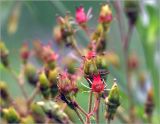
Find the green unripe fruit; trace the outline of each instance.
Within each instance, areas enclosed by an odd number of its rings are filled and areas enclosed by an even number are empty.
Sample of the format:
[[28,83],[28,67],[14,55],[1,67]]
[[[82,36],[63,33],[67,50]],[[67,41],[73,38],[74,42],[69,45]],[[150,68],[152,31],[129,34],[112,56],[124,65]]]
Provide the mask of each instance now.
[[9,123],[19,123],[20,121],[20,117],[16,110],[12,107],[11,107],[7,109],[3,109],[2,112],[2,117]]
[[87,75],[92,75],[98,72],[98,70],[94,59],[89,59],[91,60],[86,60],[84,64],[84,73]]
[[29,116],[26,117],[21,119],[21,124],[35,124],[33,117],[29,115]]
[[7,90],[7,86],[5,82],[0,81],[0,92],[2,99],[7,100],[9,95]]
[[44,72],[39,75],[40,88],[41,92],[45,99],[46,98],[47,99],[49,97],[50,93],[50,89],[49,85],[50,87],[49,82]]

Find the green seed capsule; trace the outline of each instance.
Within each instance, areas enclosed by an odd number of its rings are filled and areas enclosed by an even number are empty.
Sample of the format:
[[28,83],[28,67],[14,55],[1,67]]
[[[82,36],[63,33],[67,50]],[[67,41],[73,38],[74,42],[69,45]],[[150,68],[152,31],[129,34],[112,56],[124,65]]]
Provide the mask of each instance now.
[[119,97],[120,99],[120,92],[118,87],[116,83],[114,83],[112,87],[110,93],[109,91],[109,95],[105,100],[105,102],[107,106],[106,118],[109,120],[113,119],[114,116],[118,107],[120,104]]
[[1,63],[6,67],[8,67],[9,64],[8,59],[9,52],[6,46],[5,47],[5,43],[2,41],[0,41],[0,53]]
[[29,116],[26,117],[21,119],[21,124],[35,124],[33,117],[29,115]]
[[49,96],[50,95],[50,91],[49,82],[44,72],[39,75],[40,88],[41,92],[45,99],[46,97],[46,100]]
[[5,82],[0,81],[0,93],[3,100],[8,100],[8,96],[9,96],[6,84]]
[[7,109],[3,109],[2,112],[2,117],[9,123],[19,123],[20,121],[20,117],[16,110],[12,107],[11,107]]
[[58,122],[59,123],[67,123],[67,124],[72,122],[69,120],[69,118],[66,113],[65,113],[61,110],[59,105],[56,103],[52,101],[44,101],[46,102],[41,101],[36,103],[38,104],[37,105],[41,106],[44,111],[48,117],[52,119],[52,118]]

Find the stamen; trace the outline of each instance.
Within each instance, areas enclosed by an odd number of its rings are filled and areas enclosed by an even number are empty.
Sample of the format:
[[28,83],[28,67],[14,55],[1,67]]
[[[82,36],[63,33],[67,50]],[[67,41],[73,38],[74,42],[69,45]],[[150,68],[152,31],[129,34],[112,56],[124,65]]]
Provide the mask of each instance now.
[[85,87],[89,89],[92,89],[90,88],[81,82],[81,84]]
[[86,79],[88,80],[90,84],[92,84],[91,80],[88,78]]
[[90,91],[82,91],[82,93],[88,93],[92,91]]

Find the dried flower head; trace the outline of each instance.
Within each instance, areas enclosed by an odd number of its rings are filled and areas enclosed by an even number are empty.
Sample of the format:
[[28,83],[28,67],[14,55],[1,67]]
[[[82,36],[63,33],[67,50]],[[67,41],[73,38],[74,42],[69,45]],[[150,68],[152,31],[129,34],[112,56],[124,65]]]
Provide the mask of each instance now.
[[75,80],[74,80],[70,77],[69,76],[66,72],[64,72],[60,74],[58,80],[58,84],[57,85],[60,93],[64,94],[66,96],[70,94],[71,95],[75,95],[77,93],[78,89],[77,85]]

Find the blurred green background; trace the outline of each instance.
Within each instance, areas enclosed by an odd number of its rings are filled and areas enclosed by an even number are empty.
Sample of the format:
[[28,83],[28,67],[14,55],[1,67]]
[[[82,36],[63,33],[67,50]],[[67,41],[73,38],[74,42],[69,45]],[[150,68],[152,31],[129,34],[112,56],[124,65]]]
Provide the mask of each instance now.
[[[70,11],[73,16],[75,15],[75,10],[76,6],[83,5],[86,11],[91,7],[93,8],[93,18],[89,21],[88,25],[96,29],[97,19],[101,3],[106,3],[103,1],[40,1],[26,1],[22,2],[12,1],[0,1],[0,11],[1,33],[1,40],[5,42],[10,51],[9,59],[12,67],[18,72],[19,72],[21,62],[19,56],[19,49],[23,42],[27,41],[32,48],[32,41],[35,39],[41,39],[45,44],[53,40],[52,32],[53,28],[56,24],[56,14],[64,16],[66,11]],[[159,20],[159,5],[158,1],[154,0],[147,0],[152,2],[147,2],[143,0],[143,4],[140,2],[141,8],[140,15],[137,23],[132,35],[130,44],[129,49],[131,53],[135,53],[138,57],[140,65],[139,70],[146,72],[148,76],[147,81],[151,85],[153,86],[155,95],[156,107],[153,116],[153,123],[157,124],[160,116],[160,101],[159,103],[160,94],[159,90],[160,86],[160,81],[159,77],[160,73],[160,42],[158,42],[160,38],[158,34],[160,29]],[[109,87],[112,85],[112,81],[115,76],[118,80],[118,84],[121,90],[121,104],[125,109],[126,115],[128,112],[128,103],[126,83],[126,71],[125,73],[126,65],[124,59],[123,51],[121,41],[119,29],[117,20],[115,18],[111,25],[110,31],[108,34],[108,42],[107,49],[115,51],[118,55],[120,60],[120,70],[110,66],[111,73],[108,78],[107,83]],[[0,64],[0,72],[1,80],[8,82],[9,91],[13,97],[17,97],[21,95],[20,90],[15,81],[7,71]],[[11,20],[11,16],[15,8],[19,7],[19,17],[17,21],[17,30],[13,33],[9,32],[9,25]],[[144,106],[144,101],[140,98],[136,96],[139,95],[135,92],[134,100],[136,104],[136,112],[139,117],[143,120]],[[76,35],[78,43],[82,46],[87,46],[89,39],[83,31],[79,31]],[[88,93],[78,93],[77,99],[80,103],[84,109],[87,109],[88,101],[87,102]],[[128,26],[128,21],[123,10],[121,18],[123,21],[123,32],[127,34]],[[105,122],[104,121],[103,112],[104,114],[104,105],[101,105],[101,123]],[[26,88],[29,94],[31,93],[32,89],[26,82]],[[118,119],[114,119],[113,123],[121,123]],[[112,5],[112,7],[114,17],[116,14],[114,9]],[[55,44],[52,45],[55,50],[58,49]],[[138,85],[134,79],[133,83],[138,87]],[[125,1],[121,1],[122,8]],[[77,123],[79,121],[74,117]],[[20,3],[20,7],[16,6]]]

